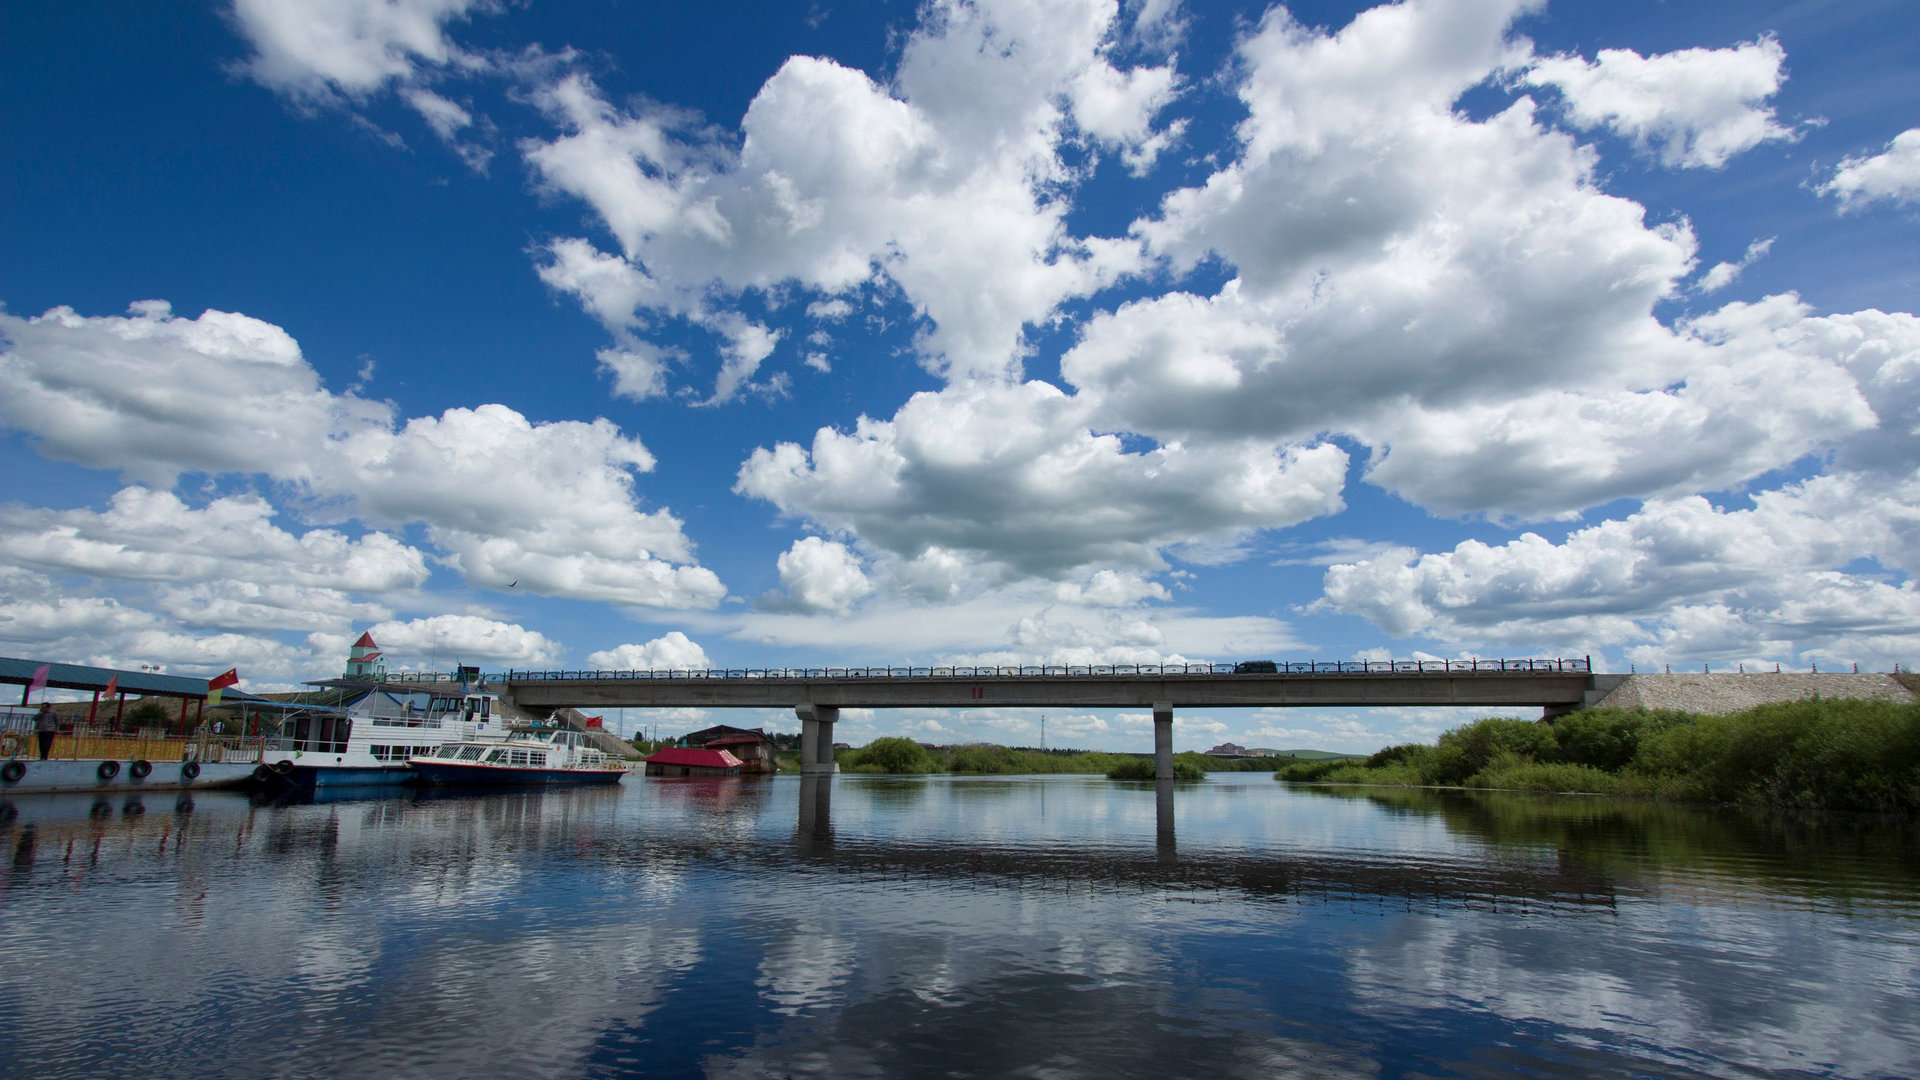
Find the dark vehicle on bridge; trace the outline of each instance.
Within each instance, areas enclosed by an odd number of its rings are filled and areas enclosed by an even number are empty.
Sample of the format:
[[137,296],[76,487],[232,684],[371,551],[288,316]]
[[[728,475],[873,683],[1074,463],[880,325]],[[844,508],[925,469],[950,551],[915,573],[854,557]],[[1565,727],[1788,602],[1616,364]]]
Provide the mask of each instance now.
[[1233,674],[1274,674],[1278,672],[1277,663],[1271,660],[1254,660],[1236,663],[1233,668]]

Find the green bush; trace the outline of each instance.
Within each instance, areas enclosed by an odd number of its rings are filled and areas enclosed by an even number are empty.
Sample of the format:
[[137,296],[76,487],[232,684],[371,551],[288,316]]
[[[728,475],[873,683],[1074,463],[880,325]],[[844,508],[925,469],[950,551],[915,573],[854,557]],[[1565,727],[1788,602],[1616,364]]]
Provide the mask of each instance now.
[[1920,810],[1920,706],[1874,701],[1822,701],[1817,699],[1764,705],[1740,714],[1697,717],[1693,723],[1670,728],[1649,739],[1631,767],[1669,797],[1793,808],[1818,808],[1890,812]]
[[1422,763],[1421,771],[1428,784],[1462,785],[1493,762],[1498,755],[1507,754],[1530,760],[1551,760],[1558,750],[1551,728],[1541,723],[1510,718],[1486,718],[1440,735],[1435,752]]
[[1465,787],[1552,792],[1621,794],[1630,792],[1632,785],[1620,776],[1583,764],[1533,762],[1511,755],[1500,755],[1486,768],[1469,779]]
[[947,769],[954,773],[1007,774],[1019,771],[1014,752],[1007,747],[988,744],[971,744],[952,748],[947,761]]
[[1366,759],[1366,766],[1371,767],[1379,767],[1405,761],[1423,759],[1432,753],[1433,748],[1424,744],[1414,743],[1408,743],[1390,746],[1376,752]]
[[1556,719],[1550,726],[1557,745],[1557,761],[1588,766],[1607,772],[1617,772],[1633,761],[1643,740],[1661,732],[1693,721],[1689,714],[1671,710],[1650,711],[1646,710],[1602,709],[1576,712]]
[[[1121,759],[1112,766],[1107,773],[1108,778],[1118,780],[1157,780],[1157,764],[1153,757],[1130,756]],[[1183,760],[1184,755],[1176,755],[1172,763],[1173,779],[1181,781],[1196,781],[1206,779],[1206,771],[1190,760]]]
[[151,699],[144,699],[132,706],[124,715],[123,724],[128,727],[169,727],[176,714],[171,712],[164,704]]
[[1811,700],[1770,704],[1729,716],[1695,715],[1670,711],[1610,710],[1574,713],[1547,725],[1511,719],[1482,719],[1443,734],[1435,746],[1409,744],[1386,748],[1363,762],[1299,763],[1283,767],[1278,779],[1307,782],[1418,786],[1451,785],[1529,790],[1635,794],[1766,807],[1920,813],[1920,706],[1871,700]]
[[1324,778],[1336,770],[1356,764],[1353,759],[1328,759],[1324,760],[1291,762],[1282,766],[1276,773],[1276,780],[1298,782],[1314,782]]
[[843,769],[852,772],[898,774],[917,774],[938,771],[941,765],[926,749],[914,740],[902,737],[880,737],[861,748],[849,751],[839,759]]

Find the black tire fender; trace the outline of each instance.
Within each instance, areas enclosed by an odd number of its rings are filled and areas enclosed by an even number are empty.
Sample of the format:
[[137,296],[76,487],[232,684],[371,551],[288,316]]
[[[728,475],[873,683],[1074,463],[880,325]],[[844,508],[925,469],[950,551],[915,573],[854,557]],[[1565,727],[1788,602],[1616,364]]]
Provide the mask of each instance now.
[[274,764],[273,768],[282,776],[289,776],[293,773],[295,766],[291,759],[282,759]]
[[143,779],[151,773],[152,769],[151,763],[143,759],[136,759],[131,762],[129,769],[129,775],[134,779]]
[[13,760],[0,767],[0,780],[9,783],[17,782],[25,775],[26,767],[21,761]]
[[263,762],[257,765],[252,772],[253,781],[264,783],[277,777],[277,773],[272,766]]
[[99,762],[96,772],[97,778],[102,781],[110,781],[118,776],[120,769],[119,762],[111,760]]
[[181,768],[181,775],[183,779],[190,781],[198,778],[201,770],[198,762],[194,761],[188,761],[183,764]]

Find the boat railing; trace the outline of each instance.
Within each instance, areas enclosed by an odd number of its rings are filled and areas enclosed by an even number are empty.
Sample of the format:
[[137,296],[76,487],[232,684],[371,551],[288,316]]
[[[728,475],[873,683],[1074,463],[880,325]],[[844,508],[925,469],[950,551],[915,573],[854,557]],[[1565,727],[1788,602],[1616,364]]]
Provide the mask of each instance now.
[[371,726],[387,727],[440,729],[458,718],[441,715],[411,714],[374,712],[354,719],[367,721]]
[[[119,731],[83,724],[57,734],[49,753],[49,760],[120,760],[226,762],[256,763],[262,760],[269,737],[217,734],[210,731],[197,732],[187,736],[169,735],[161,728],[141,728],[134,731]],[[12,740],[0,740],[6,743],[1,749],[8,756],[37,756],[37,743],[23,740],[19,746]]]
[[266,736],[263,743],[263,754],[270,755],[293,753],[314,753],[337,754],[344,753],[348,746],[347,738],[329,736],[325,737],[310,735],[304,738],[284,732],[278,735]]

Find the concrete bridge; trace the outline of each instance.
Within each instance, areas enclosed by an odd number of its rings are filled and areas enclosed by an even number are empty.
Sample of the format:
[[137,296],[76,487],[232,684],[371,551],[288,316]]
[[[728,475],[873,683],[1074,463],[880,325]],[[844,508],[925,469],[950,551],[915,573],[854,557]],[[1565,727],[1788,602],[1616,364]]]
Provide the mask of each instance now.
[[1172,721],[1175,707],[1310,707],[1451,706],[1540,707],[1551,717],[1591,704],[1619,685],[1627,676],[1593,674],[1588,658],[1543,660],[1408,661],[997,667],[745,669],[650,671],[511,671],[487,680],[504,682],[503,692],[518,708],[537,713],[567,707],[590,710],[618,707],[792,707],[802,723],[802,774],[833,773],[833,727],[842,708],[1095,707],[1151,707],[1158,776],[1172,777]]

